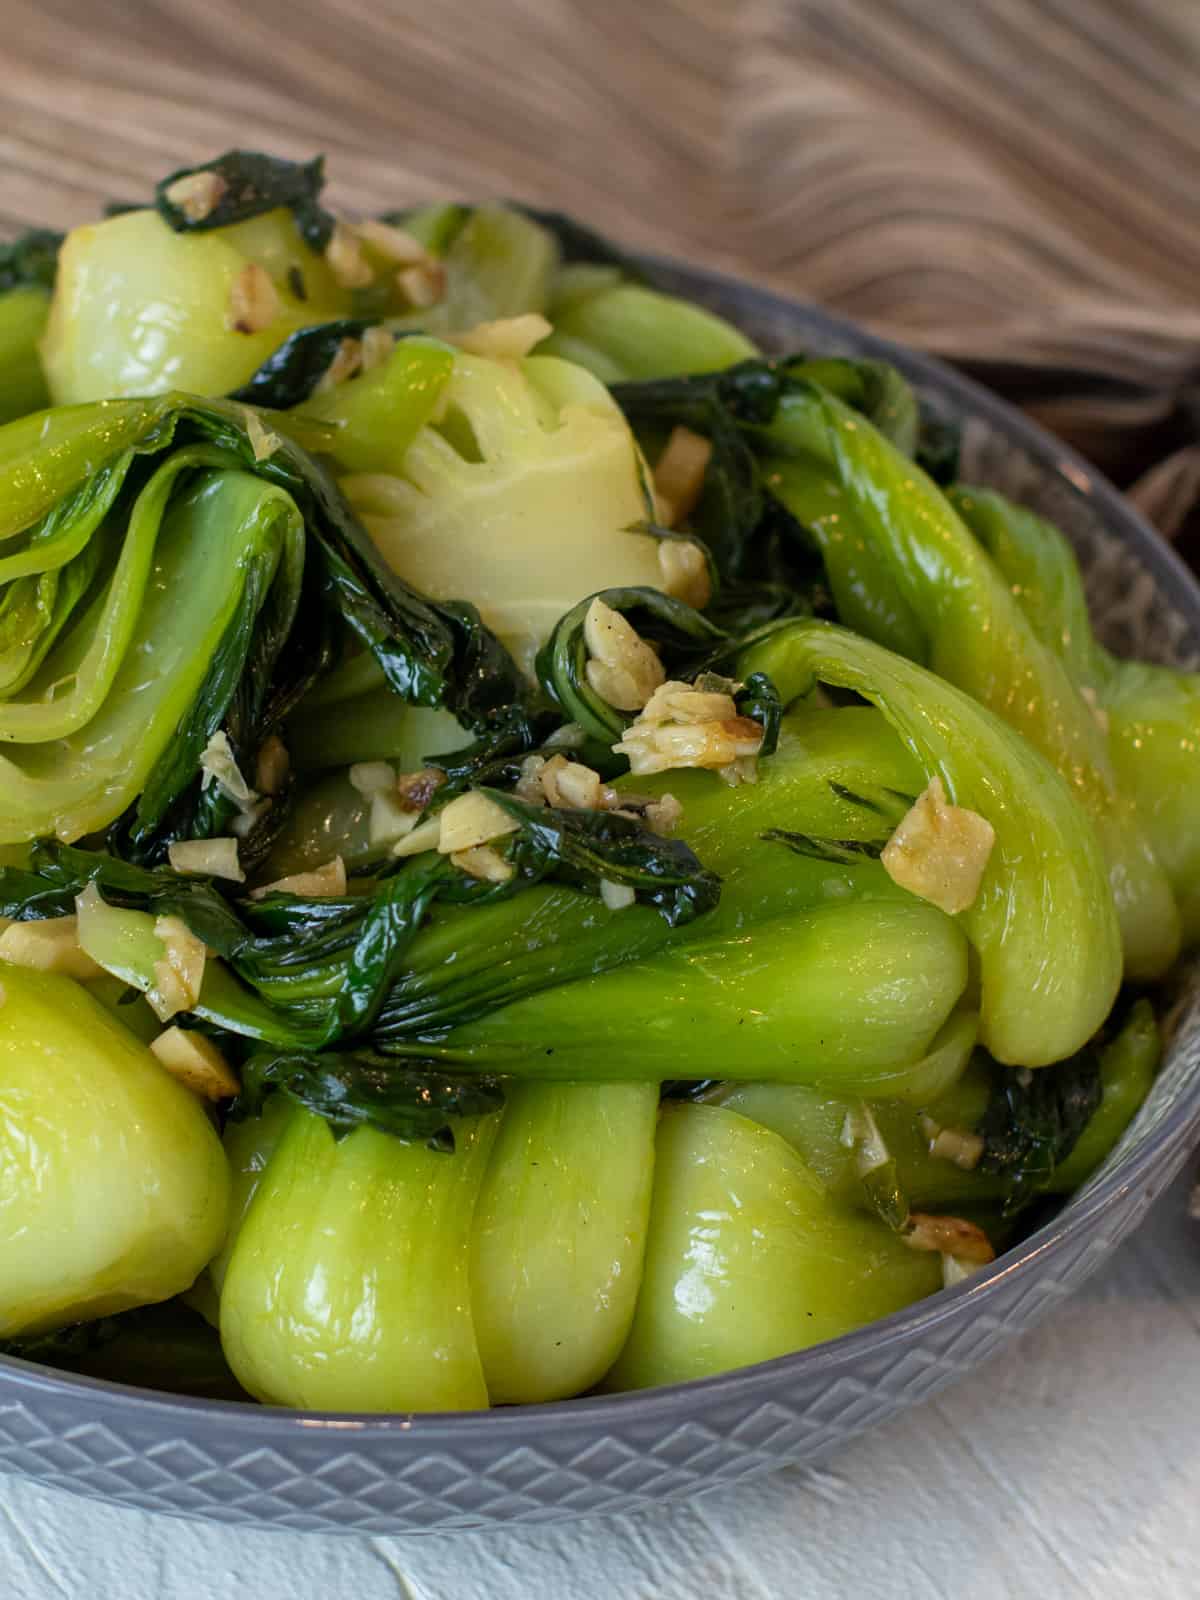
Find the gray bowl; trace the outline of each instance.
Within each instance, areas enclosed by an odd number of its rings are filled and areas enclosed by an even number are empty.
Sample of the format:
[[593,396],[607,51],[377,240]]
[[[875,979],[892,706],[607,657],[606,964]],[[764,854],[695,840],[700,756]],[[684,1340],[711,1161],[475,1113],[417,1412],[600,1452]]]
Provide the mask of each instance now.
[[[825,1455],[845,1440],[948,1385],[1044,1317],[1104,1262],[1186,1160],[1200,1122],[1200,1007],[1187,984],[1164,1069],[1137,1121],[1103,1169],[1045,1227],[970,1281],[824,1346],[710,1379],[628,1395],[456,1415],[332,1415],[182,1399],[62,1374],[20,1360],[0,1360],[0,1468],[117,1503],[225,1522],[312,1530],[396,1534],[539,1522],[634,1509]],[[1088,464],[995,398],[936,362],[877,341],[830,314],[715,275],[659,262],[651,267],[658,281],[722,311],[770,350],[866,353],[896,362],[936,406],[966,422],[964,479],[1005,490],[1059,523],[1080,550],[1097,625],[1114,650],[1191,666],[1200,648],[1200,588],[1175,556]]]

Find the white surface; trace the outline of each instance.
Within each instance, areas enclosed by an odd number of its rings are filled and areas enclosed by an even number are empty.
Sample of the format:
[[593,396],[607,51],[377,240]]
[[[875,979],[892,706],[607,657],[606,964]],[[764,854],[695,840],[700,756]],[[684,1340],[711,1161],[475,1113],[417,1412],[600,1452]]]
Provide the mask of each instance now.
[[105,1507],[9,1478],[0,1478],[0,1594],[7,1600],[318,1600],[749,1600],[937,1599],[960,1592],[978,1600],[1196,1596],[1200,1585],[1200,1224],[1186,1219],[1184,1185],[1176,1185],[1112,1266],[1046,1324],[964,1384],[853,1444],[821,1469],[784,1471],[717,1497],[618,1519],[507,1533],[399,1540],[260,1533],[183,1522]]

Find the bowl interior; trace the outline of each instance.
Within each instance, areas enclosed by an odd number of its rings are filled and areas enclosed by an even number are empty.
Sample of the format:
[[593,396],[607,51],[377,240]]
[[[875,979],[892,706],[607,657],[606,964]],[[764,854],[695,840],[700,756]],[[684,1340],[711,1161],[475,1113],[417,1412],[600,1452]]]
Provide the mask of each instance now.
[[[1105,1213],[1120,1211],[1124,1220],[1107,1228],[1105,1249],[1140,1215],[1147,1198],[1185,1158],[1200,1120],[1200,997],[1195,963],[1178,975],[1168,1056],[1154,1090],[1117,1151],[1055,1218],[978,1278],[830,1344],[713,1379],[648,1392],[454,1416],[334,1418],[227,1403],[181,1400],[64,1375],[20,1361],[0,1361],[0,1425],[5,1388],[16,1388],[64,1418],[72,1405],[104,1412],[110,1430],[127,1417],[140,1438],[132,1454],[149,1454],[156,1436],[192,1447],[206,1433],[211,1461],[241,1439],[299,1461],[300,1442],[327,1456],[351,1444],[358,1452],[422,1449],[463,1452],[455,1458],[503,1477],[501,1468],[558,1438],[594,1480],[615,1434],[640,1439],[632,1454],[663,1450],[686,1429],[707,1427],[710,1442],[720,1416],[729,1439],[785,1400],[796,1416],[801,1391],[819,1397],[847,1373],[870,1367],[883,1410],[837,1423],[841,1438],[918,1395],[905,1364],[923,1346],[953,1348],[956,1329],[988,1319],[1020,1326],[1020,1318],[1001,1309],[1015,1279],[1030,1278],[1050,1261],[1082,1256],[1083,1241]],[[712,307],[740,325],[771,354],[802,350],[880,356],[900,365],[935,411],[964,423],[963,480],[999,489],[1058,523],[1080,554],[1098,633],[1114,651],[1189,667],[1200,661],[1200,589],[1179,562],[1127,505],[1083,460],[991,395],[930,359],[893,347],[819,310],[716,275],[661,262],[646,265],[658,283]],[[396,1529],[435,1525],[432,1515],[335,1512],[303,1520],[298,1489],[292,1516],[259,1511],[247,1520]],[[756,1448],[758,1467],[819,1452],[782,1441]],[[215,1481],[195,1511],[207,1515],[234,1496]],[[983,1357],[985,1339],[957,1353],[955,1371]],[[166,1497],[107,1489],[96,1491],[171,1508]],[[566,1495],[546,1489],[533,1509],[566,1506]],[[710,1476],[737,1476],[714,1457]],[[312,1451],[298,1478],[318,1471]],[[648,1488],[635,1494],[653,1499],[667,1489]],[[458,1526],[500,1519],[489,1512]]]

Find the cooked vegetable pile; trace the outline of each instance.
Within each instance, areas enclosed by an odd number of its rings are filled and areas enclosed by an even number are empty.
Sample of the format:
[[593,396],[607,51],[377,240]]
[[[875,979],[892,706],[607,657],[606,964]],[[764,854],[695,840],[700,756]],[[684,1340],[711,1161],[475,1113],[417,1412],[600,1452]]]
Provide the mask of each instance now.
[[1200,935],[1200,678],[1110,657],[1095,640],[1071,547],[1029,510],[956,482],[957,441],[888,365],[760,350],[711,312],[659,292],[618,252],[577,223],[514,205],[439,205],[351,224],[324,207],[321,167],[236,151],[162,181],[150,205],[0,251],[0,1338],[9,1353],[169,1388],[331,1410],[454,1410],[674,1382],[777,1356],[836,1336],[974,1273],[1104,1160],[1149,1092],[1161,1046],[1150,988]]

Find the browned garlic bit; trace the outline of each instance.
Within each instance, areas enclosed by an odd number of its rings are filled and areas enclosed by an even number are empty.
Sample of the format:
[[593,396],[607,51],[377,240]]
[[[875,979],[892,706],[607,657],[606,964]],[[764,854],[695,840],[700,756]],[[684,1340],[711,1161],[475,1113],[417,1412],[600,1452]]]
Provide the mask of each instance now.
[[227,190],[228,184],[218,173],[209,171],[187,174],[169,185],[165,191],[165,197],[170,204],[181,210],[190,222],[199,222],[205,220],[212,214]]
[[155,985],[147,994],[146,998],[160,1021],[167,1021],[177,1013],[192,1010],[199,999],[207,955],[205,944],[189,930],[178,916],[166,916],[155,919],[154,932],[165,945],[165,955],[153,965]]
[[194,1031],[171,1026],[151,1041],[149,1048],[168,1072],[193,1092],[212,1101],[233,1097],[240,1089],[239,1079],[227,1060],[211,1039]]
[[325,251],[325,258],[335,279],[341,288],[351,289],[365,288],[373,282],[374,274],[363,254],[357,229],[339,220],[335,225]]
[[984,1153],[985,1141],[981,1135],[960,1128],[943,1128],[927,1115],[922,1115],[921,1120],[922,1130],[928,1142],[929,1153],[935,1158],[947,1160],[966,1171],[974,1170]]
[[901,1236],[909,1247],[920,1251],[937,1252],[954,1257],[958,1262],[984,1265],[995,1259],[995,1252],[983,1230],[962,1218],[913,1212]]
[[691,540],[660,538],[658,546],[658,557],[664,592],[700,610],[711,600],[712,590],[708,564],[702,549]]
[[762,743],[763,729],[755,720],[738,715],[732,694],[699,688],[671,680],[661,685],[646,704],[641,715],[625,732],[623,739],[613,746],[614,751],[627,755],[633,775],[645,775],[678,768],[695,767],[715,770],[730,784],[756,781],[756,759]]
[[439,303],[445,296],[447,281],[445,269],[441,263],[433,259],[428,259],[418,264],[401,269],[396,275],[395,281],[397,289],[412,307],[418,309],[427,309]]
[[590,604],[584,620],[584,639],[589,656],[586,670],[589,684],[607,703],[620,710],[641,710],[665,678],[665,671],[657,655],[622,615],[597,597]]
[[481,845],[450,853],[451,862],[471,876],[484,881],[495,882],[504,882],[513,876],[514,869],[499,852],[487,845]]
[[685,520],[699,501],[708,464],[712,454],[712,445],[709,440],[682,425],[676,425],[654,470],[654,484],[660,515],[668,527],[675,527]]
[[948,803],[940,777],[935,777],[902,819],[882,852],[881,862],[894,882],[952,915],[967,910],[974,902],[996,838],[992,825],[976,812]]
[[245,876],[239,861],[237,840],[231,837],[171,842],[168,847],[168,863],[174,871],[186,874],[203,874],[241,883]]
[[367,329],[363,334],[361,340],[361,369],[364,374],[376,369],[387,361],[395,347],[395,336],[383,327],[376,326]]
[[363,346],[357,338],[348,337],[340,340],[333,359],[314,387],[314,394],[328,393],[358,373],[362,365]]
[[235,276],[231,285],[227,317],[229,327],[234,331],[246,334],[258,333],[270,327],[279,315],[281,308],[279,297],[271,277],[261,265],[251,262],[241,268]]
[[513,361],[523,359],[553,331],[550,323],[540,313],[528,313],[516,317],[481,323],[472,328],[447,335],[447,341],[468,353],[492,359]]
[[284,892],[308,898],[341,898],[346,894],[347,878],[344,862],[340,855],[312,870],[289,875],[251,891],[250,898],[261,899],[274,892]]

